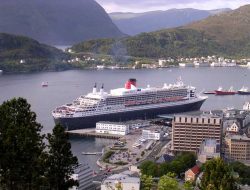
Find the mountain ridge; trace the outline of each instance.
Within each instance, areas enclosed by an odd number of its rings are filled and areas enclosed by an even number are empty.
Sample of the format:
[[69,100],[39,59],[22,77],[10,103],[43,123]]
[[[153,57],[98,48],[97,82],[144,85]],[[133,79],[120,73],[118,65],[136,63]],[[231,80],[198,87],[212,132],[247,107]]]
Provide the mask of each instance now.
[[220,14],[228,11],[231,9],[225,9],[205,10],[201,10],[190,8],[183,9],[170,9],[165,11],[163,10],[153,11],[138,13],[134,13],[130,12],[124,13],[120,12],[114,13],[110,13],[109,15],[113,21],[118,27],[123,32],[130,35],[135,35],[144,32],[149,32],[156,31],[162,29],[178,27],[195,21],[204,19],[210,16],[216,14]]
[[235,10],[212,16],[185,26],[169,29],[163,29],[155,32],[145,33],[130,37],[119,39],[94,40],[74,45],[73,48],[76,52],[84,51],[98,53],[113,54],[112,49],[116,49],[117,52],[119,52],[118,48],[113,48],[115,44],[120,44],[123,50],[123,54],[125,55],[143,57],[152,57],[156,58],[163,57],[176,57],[181,56],[188,57],[201,56],[214,55],[234,57],[245,57],[250,56],[250,5],[245,5]]

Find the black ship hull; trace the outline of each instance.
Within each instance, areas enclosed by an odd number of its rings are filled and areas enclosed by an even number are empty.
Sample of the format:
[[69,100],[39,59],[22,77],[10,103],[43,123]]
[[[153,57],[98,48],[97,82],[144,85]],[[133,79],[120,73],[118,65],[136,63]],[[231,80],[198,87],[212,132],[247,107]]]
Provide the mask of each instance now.
[[66,130],[72,130],[90,128],[95,128],[96,126],[96,122],[103,121],[113,121],[118,122],[131,120],[140,119],[153,119],[162,114],[177,113],[185,112],[190,111],[194,111],[199,110],[203,103],[204,103],[205,99],[198,100],[200,101],[190,103],[171,106],[154,108],[147,109],[123,112],[112,113],[108,114],[98,115],[85,117],[63,118],[58,118],[54,119],[56,124],[60,124],[65,127]]
[[238,91],[238,94],[241,95],[250,95],[250,91]]

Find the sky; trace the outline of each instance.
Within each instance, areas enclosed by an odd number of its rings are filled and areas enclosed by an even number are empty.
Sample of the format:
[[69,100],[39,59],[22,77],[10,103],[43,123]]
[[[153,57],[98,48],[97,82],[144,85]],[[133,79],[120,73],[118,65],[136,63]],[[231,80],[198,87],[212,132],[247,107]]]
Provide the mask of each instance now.
[[228,8],[235,9],[241,6],[246,4],[250,4],[250,0],[96,0],[108,13],[113,12],[143,12],[157,10],[165,10],[173,8],[193,8],[197,9],[208,10],[222,8]]

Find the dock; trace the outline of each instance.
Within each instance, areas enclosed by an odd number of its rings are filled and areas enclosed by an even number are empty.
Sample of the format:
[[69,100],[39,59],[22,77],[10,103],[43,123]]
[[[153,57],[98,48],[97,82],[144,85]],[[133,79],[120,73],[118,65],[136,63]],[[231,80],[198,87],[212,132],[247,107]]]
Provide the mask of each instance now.
[[82,129],[76,130],[66,131],[67,134],[74,136],[92,137],[100,138],[113,139],[119,139],[123,137],[124,136],[118,135],[109,134],[97,133],[95,132],[95,128],[90,128],[92,129]]
[[82,152],[82,155],[102,155],[104,153],[100,152]]

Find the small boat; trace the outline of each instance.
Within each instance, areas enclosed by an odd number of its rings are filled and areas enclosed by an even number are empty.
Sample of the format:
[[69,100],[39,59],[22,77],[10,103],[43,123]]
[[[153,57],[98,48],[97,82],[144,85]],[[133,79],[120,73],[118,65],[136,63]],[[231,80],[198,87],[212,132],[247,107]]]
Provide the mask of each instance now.
[[233,90],[233,86],[232,88],[231,86],[229,90],[223,90],[222,87],[220,87],[216,90],[215,91],[216,95],[235,95],[237,92]]
[[42,87],[48,87],[48,82],[42,82],[41,86],[42,84]]
[[243,86],[239,91],[238,89],[238,94],[241,95],[250,95],[250,92],[248,88]]
[[216,92],[214,91],[206,91],[204,92],[202,93],[204,94],[208,94],[206,95],[212,94],[216,94]]

